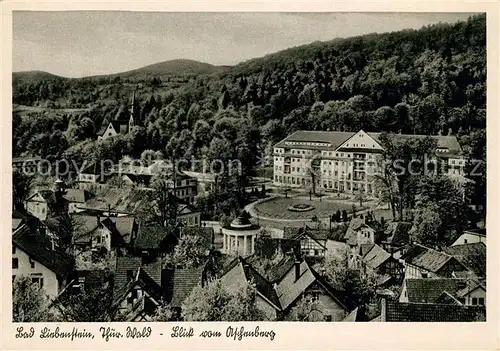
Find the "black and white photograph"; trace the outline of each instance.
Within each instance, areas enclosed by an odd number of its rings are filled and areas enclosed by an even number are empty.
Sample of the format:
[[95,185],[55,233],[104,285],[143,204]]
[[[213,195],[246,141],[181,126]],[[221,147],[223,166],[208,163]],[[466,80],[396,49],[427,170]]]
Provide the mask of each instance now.
[[[486,12],[225,12],[55,11],[12,11],[12,323],[53,322],[175,322],[305,322],[485,322],[488,296],[486,282],[486,90],[487,59]],[[247,334],[273,340],[275,331],[263,327],[231,332],[236,340]]]

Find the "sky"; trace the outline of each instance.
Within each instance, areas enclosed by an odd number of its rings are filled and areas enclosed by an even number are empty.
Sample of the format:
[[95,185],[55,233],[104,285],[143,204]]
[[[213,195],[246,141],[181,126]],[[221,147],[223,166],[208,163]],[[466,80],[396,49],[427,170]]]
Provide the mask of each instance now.
[[442,22],[454,22],[467,19],[471,14],[465,13],[233,13],[97,12],[88,11],[44,12],[25,12],[15,11],[13,15],[13,71],[41,70],[66,77],[80,77],[94,75],[117,73],[172,59],[191,59],[217,65],[231,65],[291,47],[318,41],[324,41],[370,33],[390,32],[409,28],[418,29],[425,25]]

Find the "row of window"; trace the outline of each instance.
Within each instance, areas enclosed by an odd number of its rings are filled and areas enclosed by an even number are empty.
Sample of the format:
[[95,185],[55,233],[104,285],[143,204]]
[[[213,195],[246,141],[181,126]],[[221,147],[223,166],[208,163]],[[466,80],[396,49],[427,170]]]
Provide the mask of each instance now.
[[287,149],[288,150],[282,149],[275,149],[275,153],[280,154],[286,153],[290,152],[291,154],[304,155],[310,155],[312,154],[312,150],[298,150],[292,149],[291,151]]
[[[18,269],[19,267],[19,260],[16,256],[15,258],[12,258],[12,269]],[[30,258],[29,259],[30,267],[33,269],[35,269],[36,262]],[[13,248],[13,253],[15,253],[15,248]]]
[[485,304],[485,299],[480,297],[480,298],[473,297],[471,303],[473,305],[479,305],[484,306]]
[[[365,189],[365,184],[361,183],[352,182],[324,181],[323,184],[323,188],[328,189],[333,189],[338,190],[342,192],[346,189],[351,192],[351,188],[355,191],[360,190],[367,193],[371,194],[373,189],[371,184],[367,184]],[[309,178],[298,177],[288,176],[283,176],[275,175],[275,182],[296,185],[311,185],[311,179]],[[315,182],[319,183],[319,179]]]
[[330,143],[320,142],[304,142],[290,141],[286,141],[285,144],[290,145],[299,145],[316,146],[331,146],[331,144]]

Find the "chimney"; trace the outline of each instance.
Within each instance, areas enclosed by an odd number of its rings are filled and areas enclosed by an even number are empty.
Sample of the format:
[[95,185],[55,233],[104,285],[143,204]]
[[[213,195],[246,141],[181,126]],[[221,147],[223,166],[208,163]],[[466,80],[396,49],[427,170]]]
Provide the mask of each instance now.
[[294,265],[295,271],[295,282],[297,282],[299,280],[300,276],[300,266],[301,262],[298,260],[296,260]]
[[386,322],[386,300],[387,299],[383,298],[381,300],[381,322]]

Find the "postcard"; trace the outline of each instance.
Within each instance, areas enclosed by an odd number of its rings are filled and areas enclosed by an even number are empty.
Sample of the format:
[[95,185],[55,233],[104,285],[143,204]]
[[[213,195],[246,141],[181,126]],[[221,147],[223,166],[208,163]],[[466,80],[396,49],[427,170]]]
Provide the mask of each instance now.
[[397,3],[216,2],[212,3],[50,2],[2,2],[3,48],[2,192],[3,244],[3,349],[32,349],[498,349],[498,237],[495,231],[495,123],[498,112],[498,6],[495,2]]

